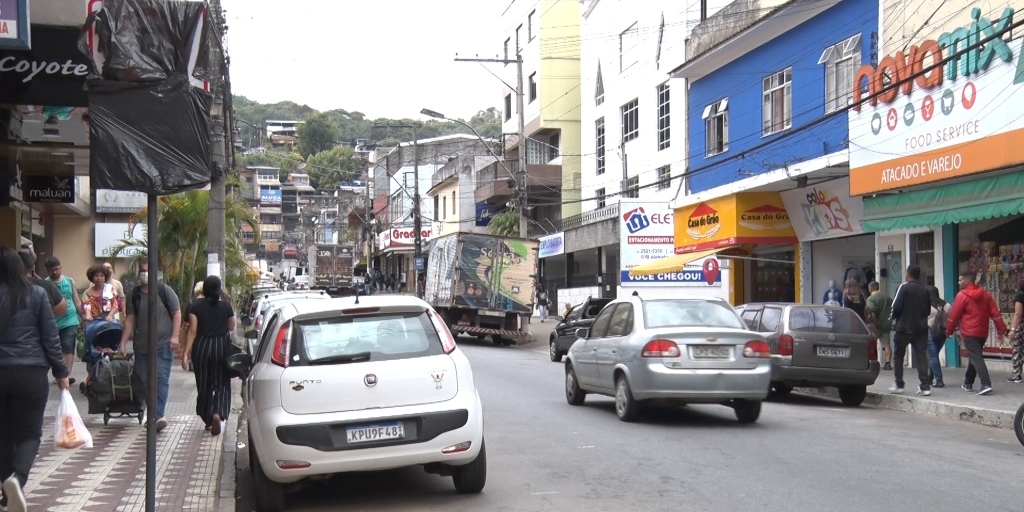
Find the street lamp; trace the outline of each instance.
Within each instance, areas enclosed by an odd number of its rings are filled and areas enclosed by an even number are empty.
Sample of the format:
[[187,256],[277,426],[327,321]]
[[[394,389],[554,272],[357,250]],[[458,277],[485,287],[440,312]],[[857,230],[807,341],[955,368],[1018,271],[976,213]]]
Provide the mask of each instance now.
[[[423,108],[420,113],[433,118],[450,121],[470,129],[484,145],[488,152],[509,175],[516,182],[516,190],[519,202],[520,237],[527,238],[527,228],[526,207],[523,193],[526,187],[526,172],[524,159],[520,158],[522,170],[520,168],[521,180],[506,166],[501,158],[493,152],[490,146],[478,132],[469,124],[461,120],[448,118],[438,112],[429,109]],[[522,144],[520,150],[520,155],[524,154],[525,148]]]

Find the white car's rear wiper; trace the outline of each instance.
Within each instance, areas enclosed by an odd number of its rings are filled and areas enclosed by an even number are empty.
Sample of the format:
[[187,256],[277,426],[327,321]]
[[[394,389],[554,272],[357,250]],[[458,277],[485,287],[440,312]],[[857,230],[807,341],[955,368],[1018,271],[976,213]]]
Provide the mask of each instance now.
[[371,357],[371,352],[362,352],[351,354],[336,355],[319,358],[308,361],[308,365],[316,365],[353,362],[369,360]]

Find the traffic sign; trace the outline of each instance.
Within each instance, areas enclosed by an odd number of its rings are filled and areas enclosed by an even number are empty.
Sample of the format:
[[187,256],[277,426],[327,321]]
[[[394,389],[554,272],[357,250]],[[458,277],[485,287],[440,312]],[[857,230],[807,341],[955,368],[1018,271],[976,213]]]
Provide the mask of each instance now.
[[415,270],[420,271],[424,270],[425,268],[425,262],[424,258],[414,258],[414,266]]

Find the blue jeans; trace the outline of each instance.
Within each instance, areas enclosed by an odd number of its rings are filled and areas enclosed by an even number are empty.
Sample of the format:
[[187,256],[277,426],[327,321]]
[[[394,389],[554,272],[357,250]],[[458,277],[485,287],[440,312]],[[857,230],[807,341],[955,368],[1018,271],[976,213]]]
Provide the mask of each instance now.
[[[169,383],[171,370],[174,355],[169,344],[161,344],[157,351],[157,368],[158,372],[157,393],[157,418],[162,418],[164,417],[169,395]],[[148,391],[148,373],[147,354],[137,354],[136,355],[135,367],[138,373],[140,382],[145,388],[141,391],[144,397]]]
[[931,372],[936,383],[943,382],[943,378],[942,367],[940,362],[939,355],[945,342],[945,338],[939,338],[929,333],[929,338],[927,346],[927,351]]

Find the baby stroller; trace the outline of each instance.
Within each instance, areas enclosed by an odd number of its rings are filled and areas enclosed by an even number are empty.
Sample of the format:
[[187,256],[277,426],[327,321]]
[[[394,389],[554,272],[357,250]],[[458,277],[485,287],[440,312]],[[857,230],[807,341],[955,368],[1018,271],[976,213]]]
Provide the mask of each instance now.
[[88,414],[103,414],[105,426],[113,415],[121,417],[137,415],[139,425],[143,420],[144,406],[145,402],[141,392],[143,388],[135,369],[133,354],[123,356],[118,353],[123,329],[120,323],[100,319],[88,323],[85,330],[85,354],[83,358],[87,365],[88,375],[81,388],[88,398]]

